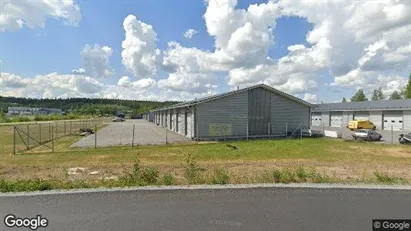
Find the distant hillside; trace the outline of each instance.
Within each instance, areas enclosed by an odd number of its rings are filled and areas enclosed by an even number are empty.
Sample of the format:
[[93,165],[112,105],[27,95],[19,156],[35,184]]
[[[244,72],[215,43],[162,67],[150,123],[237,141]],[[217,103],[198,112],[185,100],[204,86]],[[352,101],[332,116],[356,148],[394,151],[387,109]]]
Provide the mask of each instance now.
[[6,97],[0,96],[0,113],[7,113],[7,108],[11,106],[34,107],[59,108],[67,112],[70,112],[76,114],[89,115],[108,114],[112,115],[117,111],[123,111],[128,114],[140,114],[155,108],[178,103],[173,101],[161,102],[151,101],[131,100],[109,99],[72,98],[62,99],[38,99],[28,98]]

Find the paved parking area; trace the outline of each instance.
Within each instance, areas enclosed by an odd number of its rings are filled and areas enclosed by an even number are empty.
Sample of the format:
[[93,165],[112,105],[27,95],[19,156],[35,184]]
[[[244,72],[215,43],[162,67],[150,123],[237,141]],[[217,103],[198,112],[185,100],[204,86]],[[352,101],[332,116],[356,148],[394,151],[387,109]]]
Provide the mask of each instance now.
[[[133,138],[133,127],[135,124],[134,142],[132,142],[136,145],[151,145],[166,144],[166,132],[167,134],[167,142],[171,143],[188,142],[192,140],[178,133],[170,131],[158,126],[145,120],[126,120],[125,122],[121,122],[111,123],[107,126],[97,132],[97,147],[103,147],[116,146],[131,145]],[[90,135],[85,137],[72,145],[71,147],[95,147],[95,135]]]
[[[393,131],[393,132],[385,130],[375,130],[384,137],[382,139],[380,142],[375,142],[378,143],[387,143],[391,144],[391,143],[395,144],[399,144],[399,135],[402,134],[407,134],[410,132],[408,131]],[[350,137],[354,132],[346,128],[338,127],[326,127],[316,126],[312,126],[312,129],[315,130],[322,131],[324,128],[324,130],[333,131],[338,131],[342,132],[342,136],[343,138]]]

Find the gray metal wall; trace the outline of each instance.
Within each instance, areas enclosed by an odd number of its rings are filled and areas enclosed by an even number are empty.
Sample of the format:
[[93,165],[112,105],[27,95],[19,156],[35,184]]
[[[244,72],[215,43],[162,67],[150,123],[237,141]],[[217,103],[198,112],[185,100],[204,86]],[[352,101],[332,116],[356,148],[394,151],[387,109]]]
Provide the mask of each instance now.
[[407,110],[409,111],[403,111],[403,119],[404,131],[406,131],[411,132],[411,110]]
[[376,129],[381,130],[383,126],[383,116],[382,111],[370,111],[369,114],[370,121],[373,122],[376,127]]
[[249,135],[253,136],[254,135],[268,135],[269,129],[269,123],[271,119],[271,92],[265,89],[261,88],[257,88],[248,91],[248,125]]
[[246,91],[240,93],[196,105],[196,124],[198,124],[199,137],[209,137],[209,124],[215,123],[219,123],[232,124],[232,136],[247,136],[247,129],[246,125],[248,120],[248,92]]
[[322,125],[325,126],[330,126],[330,113],[328,112],[323,112],[321,113],[321,117]]
[[276,135],[285,135],[286,131],[291,132],[296,129],[301,121],[305,127],[310,126],[310,112],[309,107],[298,103],[275,94],[271,92],[271,134]]

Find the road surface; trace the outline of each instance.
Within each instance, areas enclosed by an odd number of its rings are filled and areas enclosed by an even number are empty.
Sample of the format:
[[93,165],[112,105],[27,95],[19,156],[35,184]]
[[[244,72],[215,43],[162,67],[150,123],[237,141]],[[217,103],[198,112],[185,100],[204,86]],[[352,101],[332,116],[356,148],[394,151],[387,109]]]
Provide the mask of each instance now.
[[[150,190],[93,192],[74,194],[41,195],[29,196],[0,196],[0,214],[3,221],[6,214],[13,214],[19,217],[34,217],[38,214],[48,219],[49,223],[48,227],[36,230],[87,230],[91,231],[116,230],[269,230],[372,230],[372,219],[384,218],[411,219],[411,190],[347,189],[293,188],[276,188],[216,189],[182,190]],[[0,230],[15,230],[5,227],[2,220]]]
[[[127,120],[124,122],[113,122],[97,132],[97,146],[101,147],[118,146],[131,145],[133,140],[133,127],[135,124],[134,139],[134,145],[151,145],[166,144],[166,138],[168,143],[174,143],[189,142],[190,139],[176,132],[170,131],[147,121],[142,119],[138,120]],[[86,148],[95,147],[95,135],[90,135],[71,145],[71,147],[81,147]]]

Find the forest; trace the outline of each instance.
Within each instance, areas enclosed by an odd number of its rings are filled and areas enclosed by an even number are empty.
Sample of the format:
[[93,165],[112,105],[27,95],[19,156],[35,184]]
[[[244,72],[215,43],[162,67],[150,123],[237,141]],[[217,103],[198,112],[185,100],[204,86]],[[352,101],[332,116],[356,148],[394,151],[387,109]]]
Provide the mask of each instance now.
[[0,96],[0,113],[7,113],[8,107],[26,107],[57,108],[62,110],[69,114],[82,115],[114,115],[118,110],[130,115],[136,115],[141,114],[158,107],[167,106],[179,102],[172,101],[158,102],[154,101],[134,100],[110,99],[87,98],[45,99],[10,97],[6,97]]

